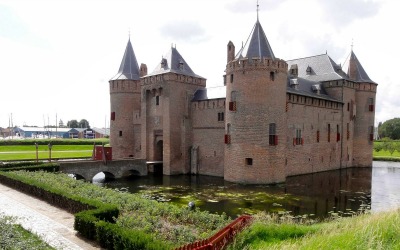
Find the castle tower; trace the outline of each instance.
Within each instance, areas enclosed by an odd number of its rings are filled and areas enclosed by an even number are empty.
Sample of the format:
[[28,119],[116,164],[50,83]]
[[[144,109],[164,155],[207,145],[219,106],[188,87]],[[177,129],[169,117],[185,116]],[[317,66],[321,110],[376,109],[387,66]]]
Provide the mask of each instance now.
[[140,75],[138,65],[132,46],[130,39],[129,38],[126,48],[118,73],[109,81],[110,93],[110,106],[111,112],[110,121],[110,144],[113,149],[113,158],[140,157],[140,134],[141,130],[140,123]]
[[375,116],[375,102],[377,86],[378,84],[371,80],[357,58],[353,51],[351,51],[348,70],[348,77],[355,82],[355,87],[356,91],[355,96],[355,107],[353,114],[355,122],[354,125],[354,140],[353,145],[354,149],[353,158],[353,166],[362,166],[367,167],[371,166],[373,149],[374,120]]
[[[285,106],[286,100],[287,72],[287,63],[275,57],[258,18],[246,43],[232,60],[227,63],[226,72],[226,111],[224,177],[227,181],[246,183],[270,183],[285,181],[285,174],[286,120]],[[233,44],[230,42],[227,49],[229,61],[232,56]]]
[[163,161],[163,174],[168,175],[189,173],[190,159],[190,148],[192,144],[191,138],[192,132],[190,106],[190,102],[195,91],[206,86],[206,79],[200,76],[196,75],[175,47],[171,47],[165,56],[162,57],[160,62],[152,73],[143,77],[142,82],[142,112],[143,116],[142,123],[143,128],[141,144],[144,151],[142,157],[152,161]]

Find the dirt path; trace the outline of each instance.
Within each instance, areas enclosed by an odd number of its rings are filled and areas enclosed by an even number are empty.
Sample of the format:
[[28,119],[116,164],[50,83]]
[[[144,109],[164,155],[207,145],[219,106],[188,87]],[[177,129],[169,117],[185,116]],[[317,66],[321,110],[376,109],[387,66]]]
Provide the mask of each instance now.
[[37,234],[50,245],[58,249],[101,249],[93,243],[89,242],[82,238],[76,236],[76,232],[73,228],[74,216],[68,212],[52,206],[45,202],[22,193],[1,184],[0,185],[0,213],[7,215],[18,217],[17,222],[23,226],[26,229]]

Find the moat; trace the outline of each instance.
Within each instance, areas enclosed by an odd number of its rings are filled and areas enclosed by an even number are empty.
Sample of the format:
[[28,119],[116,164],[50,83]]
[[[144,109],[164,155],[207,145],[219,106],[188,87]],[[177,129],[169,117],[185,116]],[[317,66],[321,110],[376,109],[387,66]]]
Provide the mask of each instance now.
[[196,206],[202,210],[207,210],[214,213],[225,213],[232,217],[245,213],[254,213],[259,211],[276,212],[289,212],[293,215],[306,215],[317,218],[329,217],[332,213],[344,216],[348,216],[361,210],[370,209],[374,212],[388,209],[400,206],[400,163],[382,162],[374,162],[372,168],[355,168],[290,177],[285,183],[273,185],[244,185],[227,182],[218,177],[186,175],[174,176],[162,176],[153,175],[108,181],[104,185],[113,188],[134,193],[140,193],[144,196],[162,202],[171,202],[178,205],[185,206],[191,201],[195,202]]

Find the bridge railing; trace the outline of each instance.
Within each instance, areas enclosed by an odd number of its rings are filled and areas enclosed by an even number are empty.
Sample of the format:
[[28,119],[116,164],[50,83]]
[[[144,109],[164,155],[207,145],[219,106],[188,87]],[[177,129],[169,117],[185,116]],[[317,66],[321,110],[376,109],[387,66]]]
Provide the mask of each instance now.
[[203,240],[194,242],[175,249],[176,250],[218,250],[223,249],[232,241],[236,234],[240,232],[243,228],[249,224],[251,220],[251,215],[242,215],[236,219],[228,225],[219,231],[214,235],[208,239]]

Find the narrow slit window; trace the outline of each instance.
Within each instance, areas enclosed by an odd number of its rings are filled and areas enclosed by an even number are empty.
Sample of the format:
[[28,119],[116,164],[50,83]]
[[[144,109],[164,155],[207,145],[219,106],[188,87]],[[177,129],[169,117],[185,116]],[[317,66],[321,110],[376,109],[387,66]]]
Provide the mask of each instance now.
[[159,105],[159,100],[160,102],[159,98],[160,100],[159,96],[156,96],[156,105]]

